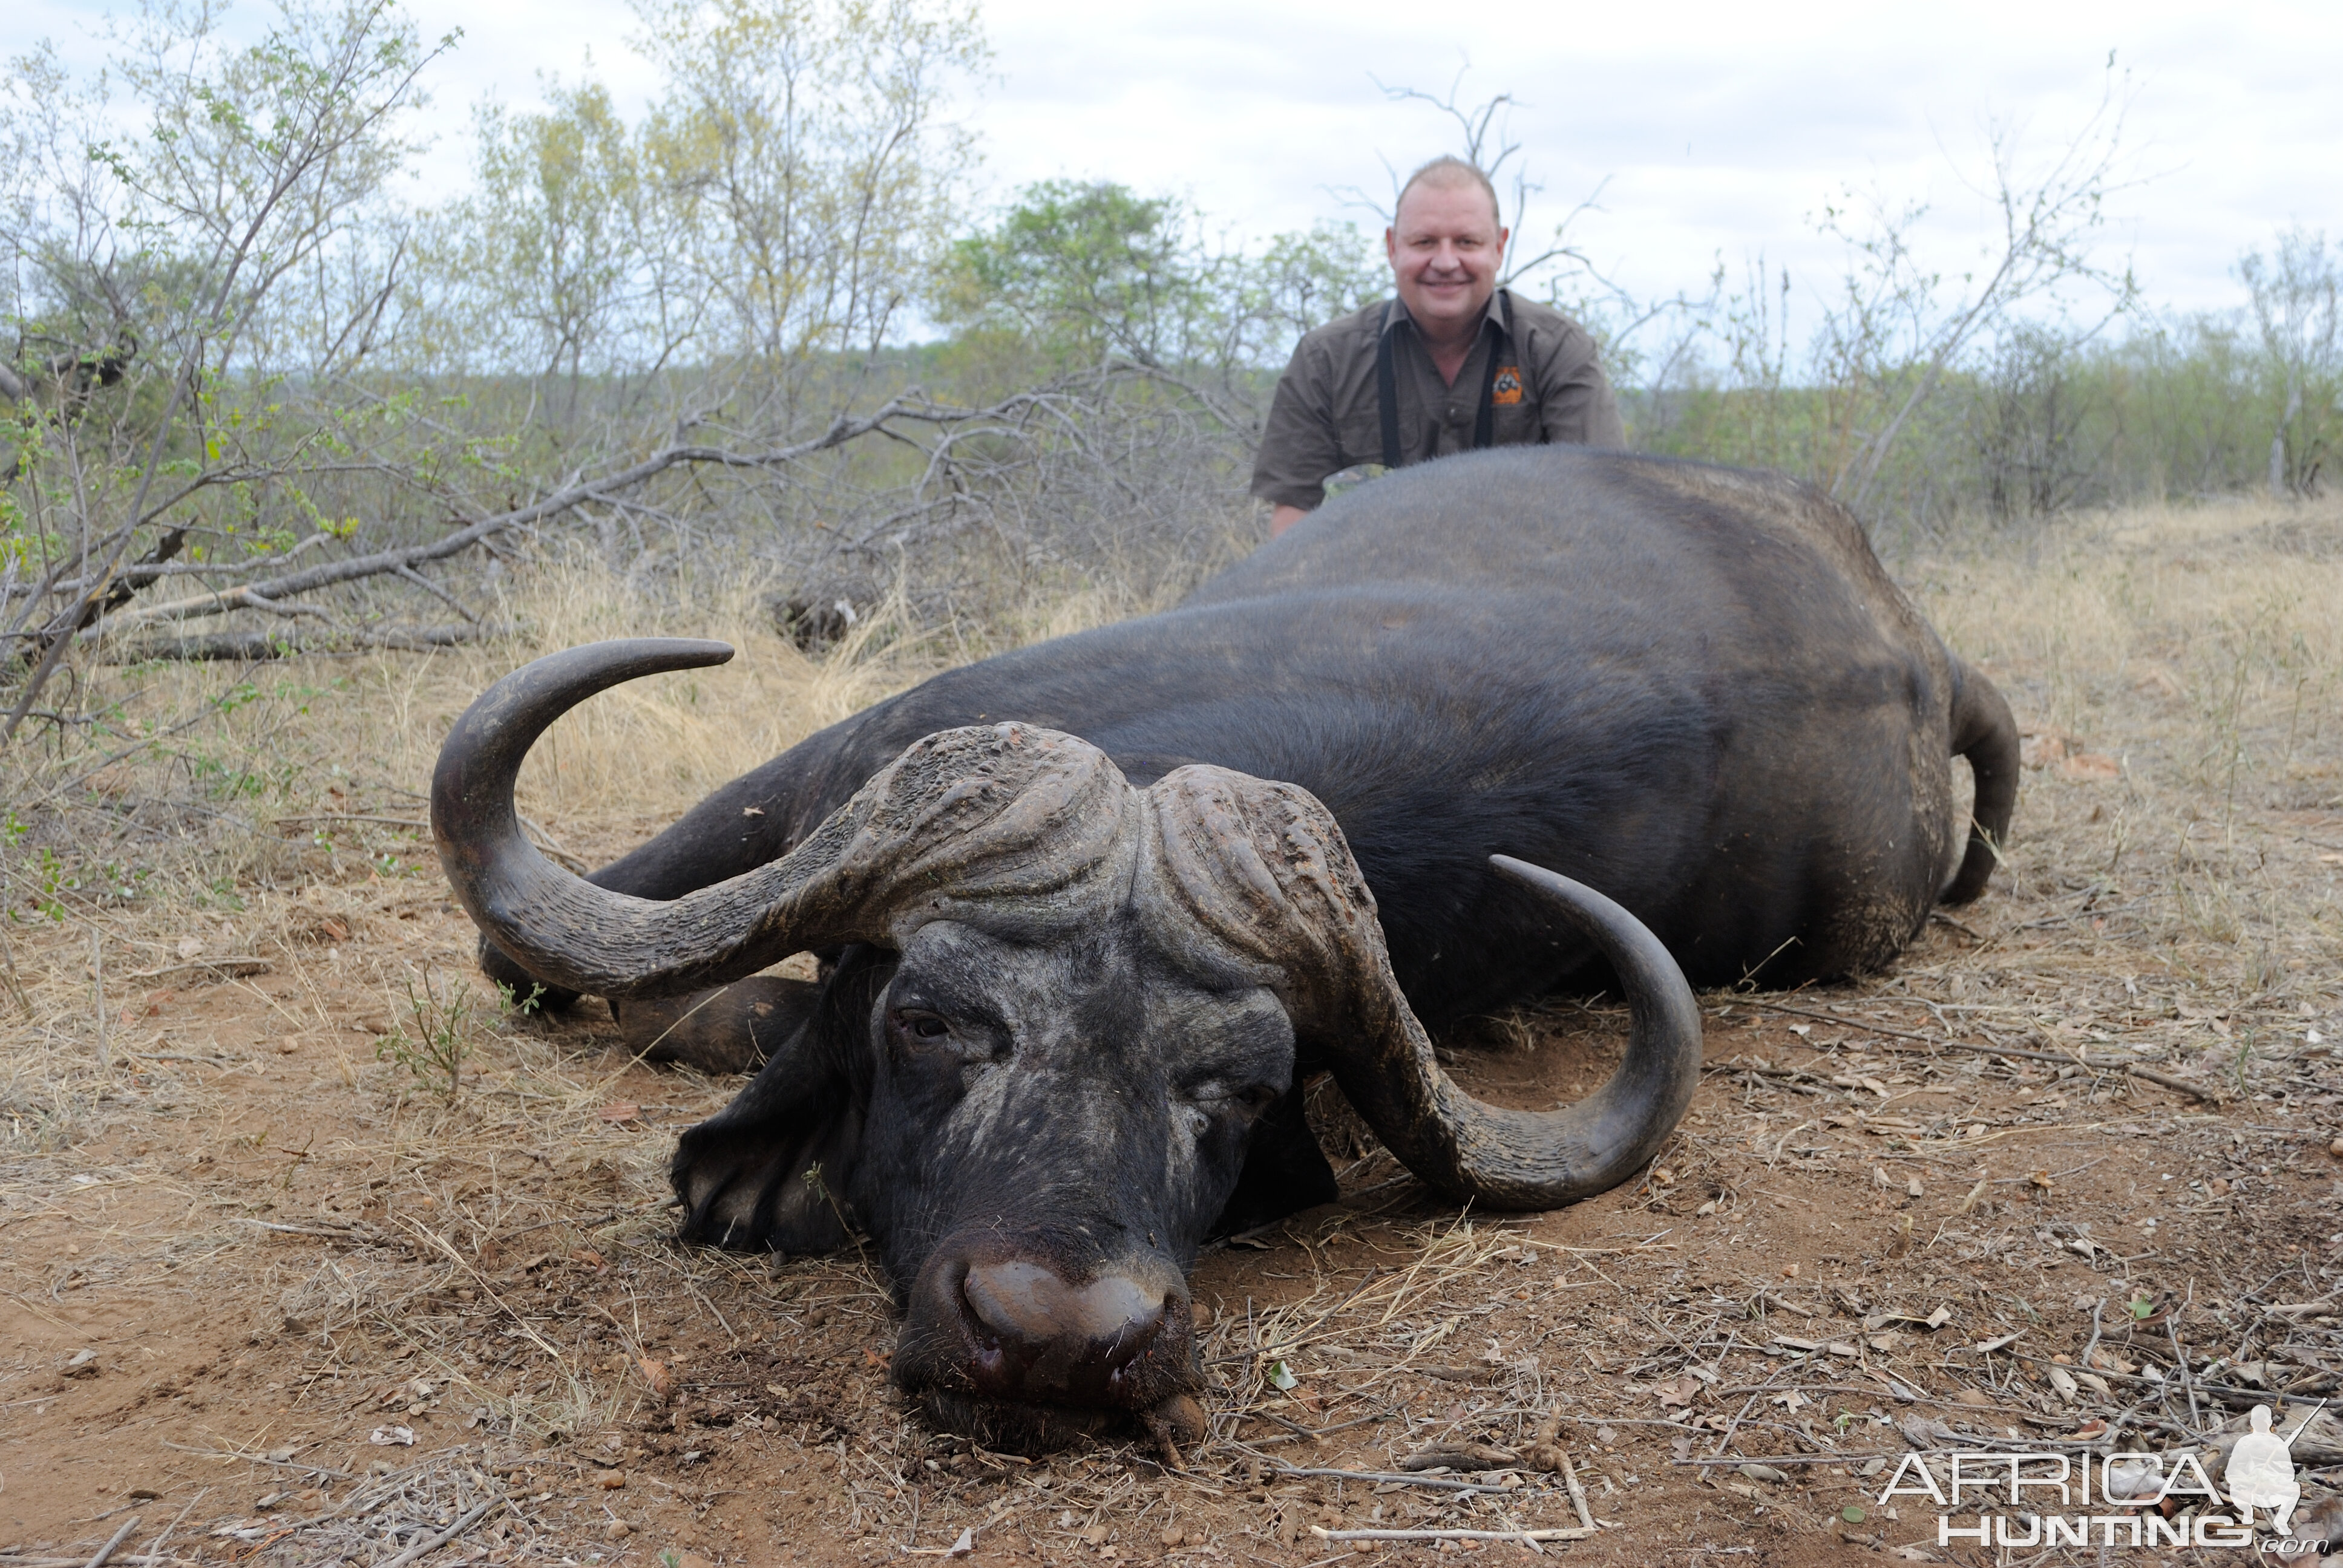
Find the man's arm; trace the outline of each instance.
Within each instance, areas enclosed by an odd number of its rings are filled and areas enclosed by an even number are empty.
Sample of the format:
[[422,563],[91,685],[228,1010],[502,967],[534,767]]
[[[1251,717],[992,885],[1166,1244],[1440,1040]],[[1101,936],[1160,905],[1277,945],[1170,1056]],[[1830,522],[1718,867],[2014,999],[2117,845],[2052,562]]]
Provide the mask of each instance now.
[[1626,437],[1615,398],[1602,369],[1595,343],[1588,332],[1565,317],[1563,327],[1537,357],[1542,431],[1545,442],[1609,448],[1625,448]]
[[1324,501],[1323,479],[1344,467],[1330,407],[1333,392],[1330,369],[1320,347],[1305,337],[1276,387],[1257,457],[1250,493],[1273,506],[1271,530],[1273,538]]

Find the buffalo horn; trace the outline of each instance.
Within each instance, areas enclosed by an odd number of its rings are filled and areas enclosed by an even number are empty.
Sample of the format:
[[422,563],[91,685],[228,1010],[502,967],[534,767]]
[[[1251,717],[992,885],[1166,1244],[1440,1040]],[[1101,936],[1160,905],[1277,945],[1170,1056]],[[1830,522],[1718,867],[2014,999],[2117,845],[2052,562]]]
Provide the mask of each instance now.
[[521,833],[513,805],[513,783],[530,744],[561,714],[593,694],[637,676],[723,662],[732,651],[719,642],[622,638],[547,656],[498,680],[459,718],[443,746],[432,784],[432,826],[442,865],[456,893],[484,935],[545,983],[615,999],[673,994],[738,980],[796,952],[856,940],[895,946],[916,926],[981,904],[1017,920],[1038,938],[1074,924],[1099,901],[1100,890],[1129,879],[1136,801],[1111,761],[1076,739],[1016,723],[942,731],[913,743],[784,858],[668,902],[614,893],[559,869],[538,854]]
[[1589,936],[1610,963],[1631,1004],[1632,1029],[1623,1061],[1607,1084],[1567,1109],[1546,1112],[1507,1110],[1477,1101],[1456,1086],[1437,1061],[1429,1038],[1383,963],[1357,1003],[1359,1031],[1332,1063],[1338,1083],[1394,1154],[1420,1178],[1453,1195],[1502,1210],[1548,1210],[1618,1186],[1656,1154],[1688,1107],[1701,1073],[1702,1037],[1697,1006],[1678,966],[1655,937],[1626,910],[1594,890],[1544,869],[1500,854],[1490,858],[1498,872],[1535,890],[1558,913]]
[[1654,936],[1619,904],[1578,882],[1503,855],[1491,858],[1498,872],[1525,884],[1596,943],[1627,992],[1633,1020],[1624,1060],[1608,1083],[1580,1103],[1557,1112],[1525,1112],[1486,1105],[1458,1089],[1437,1062],[1430,1039],[1394,979],[1374,901],[1336,821],[1318,799],[1294,786],[1194,765],[1176,770],[1149,790],[1148,852],[1158,896],[1144,910],[1168,942],[1192,942],[1280,991],[1301,1040],[1329,1065],[1346,1096],[1394,1154],[1421,1179],[1450,1194],[1508,1211],[1553,1208],[1614,1187],[1654,1155],[1686,1110],[1699,1078],[1702,1039],[1696,1005],[1678,966]]

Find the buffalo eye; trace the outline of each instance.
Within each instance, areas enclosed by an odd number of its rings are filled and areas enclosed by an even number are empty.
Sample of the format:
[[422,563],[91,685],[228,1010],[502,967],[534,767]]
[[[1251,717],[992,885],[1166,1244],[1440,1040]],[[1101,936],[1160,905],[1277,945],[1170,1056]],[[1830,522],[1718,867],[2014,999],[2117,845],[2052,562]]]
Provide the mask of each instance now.
[[1280,1096],[1280,1090],[1269,1085],[1258,1083],[1232,1086],[1223,1081],[1203,1084],[1190,1091],[1188,1098],[1201,1107],[1215,1107],[1232,1111],[1248,1118],[1256,1118],[1265,1113]]
[[893,1020],[898,1030],[918,1040],[931,1043],[941,1041],[950,1036],[950,1027],[945,1020],[934,1013],[910,1010],[897,1010]]

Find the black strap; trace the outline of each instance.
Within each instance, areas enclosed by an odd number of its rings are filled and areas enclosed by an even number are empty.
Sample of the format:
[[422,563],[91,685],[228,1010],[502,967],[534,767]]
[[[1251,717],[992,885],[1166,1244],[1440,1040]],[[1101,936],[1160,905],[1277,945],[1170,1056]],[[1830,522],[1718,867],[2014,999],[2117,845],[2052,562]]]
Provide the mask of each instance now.
[[[1386,301],[1378,334],[1377,387],[1384,468],[1396,469],[1403,466],[1396,392],[1396,369],[1390,331],[1391,315],[1396,301]],[[1502,325],[1497,341],[1490,346],[1476,411],[1473,445],[1476,450],[1493,444],[1493,390],[1500,362],[1513,338],[1513,320],[1509,290],[1497,290]]]

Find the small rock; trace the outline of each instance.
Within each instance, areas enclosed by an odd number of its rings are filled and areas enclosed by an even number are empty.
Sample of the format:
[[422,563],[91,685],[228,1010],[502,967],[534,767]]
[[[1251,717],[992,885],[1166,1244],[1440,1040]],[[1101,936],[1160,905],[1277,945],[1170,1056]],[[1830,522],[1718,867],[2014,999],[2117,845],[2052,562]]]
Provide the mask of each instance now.
[[1751,1462],[1737,1466],[1737,1473],[1748,1479],[1774,1483],[1781,1483],[1788,1482],[1790,1478],[1786,1473],[1775,1467],[1760,1463]]
[[287,1491],[280,1489],[270,1493],[257,1499],[254,1505],[256,1511],[266,1512],[277,1508],[289,1499],[293,1494]]
[[605,1538],[613,1542],[623,1541],[632,1533],[632,1527],[624,1521],[612,1521],[605,1530]]
[[611,1470],[598,1473],[596,1476],[597,1485],[605,1490],[617,1490],[624,1488],[627,1483],[627,1474],[621,1470]]
[[126,1500],[134,1502],[139,1502],[157,1500],[163,1495],[161,1492],[149,1487],[140,1486],[130,1489],[126,1494]]
[[84,1348],[76,1351],[63,1367],[63,1375],[68,1378],[85,1378],[98,1374],[97,1353],[94,1349]]
[[1177,1526],[1164,1529],[1161,1536],[1161,1544],[1167,1548],[1174,1548],[1182,1545],[1186,1540],[1184,1531]]
[[717,1568],[711,1560],[697,1553],[686,1552],[672,1555],[674,1568]]

